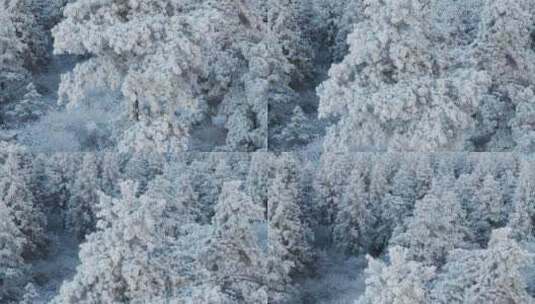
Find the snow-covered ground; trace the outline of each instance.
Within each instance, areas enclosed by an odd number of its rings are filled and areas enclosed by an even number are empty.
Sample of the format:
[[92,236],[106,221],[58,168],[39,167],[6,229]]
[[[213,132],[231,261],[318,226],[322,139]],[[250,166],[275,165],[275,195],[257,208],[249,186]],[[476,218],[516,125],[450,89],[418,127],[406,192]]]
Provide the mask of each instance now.
[[353,304],[364,291],[365,287],[365,279],[364,270],[367,266],[367,262],[364,256],[354,257],[349,257],[331,250],[322,250],[319,254],[316,264],[315,275],[302,281],[300,286],[303,293],[303,303],[312,304]]
[[34,304],[47,303],[57,294],[62,283],[70,278],[74,275],[77,266],[79,262],[78,257],[78,242],[71,234],[64,231],[59,231],[49,235],[50,239],[50,251],[45,258],[35,261],[32,265],[31,273],[36,283],[39,301]]
[[67,110],[62,106],[58,105],[58,88],[60,80],[62,74],[72,70],[77,61],[75,57],[65,56],[53,56],[48,66],[33,78],[39,92],[43,97],[42,110],[43,114],[38,120],[26,123],[15,130],[18,141],[32,151],[41,152],[63,152],[98,151],[109,145],[109,138],[112,131],[110,127],[113,122],[119,118],[118,109],[118,102],[114,103],[108,95],[101,98],[95,98],[95,102],[84,107]]
[[30,271],[38,294],[35,304],[47,303],[57,294],[62,283],[66,280],[70,279],[76,272],[76,267],[79,263],[78,255],[79,243],[75,236],[64,228],[63,217],[63,213],[57,208],[47,210],[47,236],[49,240],[46,255],[39,259],[32,262]]

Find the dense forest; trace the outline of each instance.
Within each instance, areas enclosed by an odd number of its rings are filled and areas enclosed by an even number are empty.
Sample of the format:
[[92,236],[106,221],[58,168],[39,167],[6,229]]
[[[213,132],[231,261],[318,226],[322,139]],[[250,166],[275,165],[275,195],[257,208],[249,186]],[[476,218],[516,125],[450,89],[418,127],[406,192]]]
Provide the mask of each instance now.
[[535,298],[534,255],[535,217],[535,161],[522,155],[482,153],[451,154],[377,153],[344,154],[262,153],[191,153],[121,157],[113,153],[32,154],[11,152],[3,155],[0,188],[1,256],[1,297],[8,303],[138,303],[494,303],[532,303]]
[[535,1],[529,0],[0,0],[0,304],[127,304],[535,304],[535,90]]

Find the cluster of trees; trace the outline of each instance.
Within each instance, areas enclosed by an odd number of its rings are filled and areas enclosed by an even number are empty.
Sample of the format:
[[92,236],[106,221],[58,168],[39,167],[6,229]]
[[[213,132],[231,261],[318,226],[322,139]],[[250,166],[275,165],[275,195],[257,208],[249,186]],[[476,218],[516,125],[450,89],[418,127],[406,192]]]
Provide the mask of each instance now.
[[122,103],[123,109],[117,144],[120,151],[147,152],[174,152],[187,150],[196,131],[204,127],[212,126],[226,130],[226,146],[218,148],[228,151],[252,151],[267,148],[268,106],[290,101],[292,94],[291,84],[309,70],[308,44],[304,43],[301,24],[304,1],[273,0],[267,1],[240,1],[234,0],[216,1],[110,1],[75,1],[65,7],[63,20],[53,30],[55,54],[77,54],[85,58],[73,71],[63,76],[59,91],[60,101],[69,108],[106,101]]
[[[50,109],[48,99],[58,98],[58,108],[94,120],[94,112],[112,112],[114,117],[108,124],[93,120],[95,131],[86,126],[77,126],[98,139],[98,143],[80,143],[82,150],[108,150],[140,153],[151,152],[164,153],[196,150],[201,146],[220,151],[250,151],[267,150],[269,145],[279,150],[306,144],[315,139],[319,129],[314,118],[317,105],[314,89],[331,62],[342,58],[347,51],[345,36],[350,32],[360,6],[359,0],[330,1],[318,0],[270,0],[180,1],[129,1],[57,0],[46,2],[31,0],[3,0],[2,4],[2,24],[6,25],[0,35],[2,51],[0,70],[0,103],[4,105],[2,115],[3,128],[18,129],[28,122],[45,116]],[[57,93],[48,91],[56,89],[54,85],[36,89],[35,80],[43,70],[52,79],[64,70]],[[64,58],[77,62],[75,69],[70,68]],[[61,65],[46,71],[53,64]]]
[[39,8],[38,0],[1,0],[0,5],[0,22],[2,26],[0,33],[0,106],[2,110],[0,117],[3,126],[9,123],[22,122],[38,115],[36,103],[40,102],[38,94],[31,78],[31,72],[37,70],[47,59],[47,50],[50,39],[46,32],[47,20],[43,20],[37,12]]
[[331,228],[333,244],[349,254],[368,254],[369,264],[367,269],[366,290],[356,303],[532,303],[535,299],[528,291],[528,284],[532,284],[525,266],[532,264],[532,250],[535,222],[533,170],[533,160],[528,157],[511,154],[388,154],[323,155],[315,184],[318,197],[316,216]]
[[270,298],[279,302],[299,295],[291,283],[297,275],[305,272],[313,259],[308,240],[312,238],[310,229],[305,225],[301,206],[303,197],[299,188],[297,158],[291,155],[276,156],[268,154],[226,153],[159,155],[161,154],[127,155],[110,153],[31,154],[13,146],[10,152],[2,156],[0,213],[2,225],[0,255],[0,299],[8,303],[35,298],[35,286],[41,284],[32,274],[32,263],[47,257],[48,245],[55,222],[80,241],[79,265],[73,278],[63,284],[53,303],[93,303],[97,302],[170,303],[265,303]]
[[369,0],[268,0],[180,1],[56,0],[45,3],[34,0],[4,0],[0,3],[3,28],[0,34],[0,102],[4,126],[10,127],[43,116],[46,108],[31,76],[45,66],[51,54],[75,56],[77,66],[60,78],[58,103],[71,111],[89,112],[113,108],[114,120],[93,133],[106,138],[104,146],[90,148],[139,153],[151,152],[168,153],[203,149],[223,151],[289,150],[315,142],[329,123],[323,143],[324,150],[332,152],[363,151],[533,151],[532,110],[535,55],[535,4],[529,0],[477,0],[449,2],[442,0],[373,1]]

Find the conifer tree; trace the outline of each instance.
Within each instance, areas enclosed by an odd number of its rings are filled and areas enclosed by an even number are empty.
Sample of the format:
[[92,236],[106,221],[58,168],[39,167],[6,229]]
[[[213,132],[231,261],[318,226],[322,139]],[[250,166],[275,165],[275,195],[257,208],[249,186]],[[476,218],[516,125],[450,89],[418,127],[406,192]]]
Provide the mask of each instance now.
[[0,300],[8,302],[17,298],[21,292],[21,287],[25,278],[26,266],[22,256],[27,241],[25,237],[12,219],[11,209],[0,199]]
[[224,184],[215,209],[215,214],[212,220],[213,234],[203,255],[203,263],[210,274],[210,282],[203,287],[209,290],[219,290],[217,297],[207,303],[230,303],[230,299],[235,303],[260,303],[267,300],[265,257],[265,253],[261,248],[254,229],[256,223],[261,223],[264,210],[252,202],[251,198],[243,192],[241,182],[233,181]]
[[380,260],[368,257],[369,264],[366,270],[367,276],[365,293],[355,302],[359,304],[403,304],[407,303],[424,304],[429,303],[429,291],[427,287],[435,275],[435,267],[431,266],[426,266],[419,262],[413,261],[405,248],[395,246],[390,248],[388,254],[390,261],[388,264]]
[[87,234],[95,230],[97,207],[99,199],[98,192],[100,191],[99,186],[97,157],[92,153],[84,154],[82,165],[77,175],[71,192],[72,194],[67,205],[66,226],[71,230],[78,239],[83,240]]
[[269,251],[267,268],[270,287],[270,299],[275,303],[282,302],[286,292],[291,292],[291,286],[296,275],[305,272],[308,264],[312,262],[312,258],[310,245],[311,233],[302,213],[303,207],[302,195],[299,188],[298,163],[295,157],[290,153],[283,153],[277,160],[273,181],[271,182],[269,190],[268,213],[268,237]]
[[456,248],[463,248],[467,245],[465,240],[467,235],[466,227],[464,227],[465,215],[455,194],[449,191],[442,193],[431,193],[427,195],[422,199],[417,201],[414,211],[414,215],[406,220],[406,227],[403,232],[393,237],[392,243],[407,247],[410,258],[428,265],[442,265],[445,261],[448,252]]

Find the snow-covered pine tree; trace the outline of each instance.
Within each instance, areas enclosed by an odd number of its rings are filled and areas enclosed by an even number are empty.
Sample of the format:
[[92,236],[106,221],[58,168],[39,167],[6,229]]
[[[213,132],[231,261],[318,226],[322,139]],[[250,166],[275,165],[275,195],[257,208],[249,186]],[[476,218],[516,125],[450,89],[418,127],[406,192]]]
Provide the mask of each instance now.
[[293,66],[292,81],[297,83],[307,81],[313,71],[311,60],[313,56],[310,42],[305,35],[303,27],[305,24],[306,17],[304,13],[306,1],[300,0],[268,0],[268,30],[274,34],[277,38],[278,45],[282,49],[282,53],[288,62]]
[[106,152],[101,154],[99,170],[100,174],[99,178],[100,184],[99,186],[100,190],[108,195],[115,195],[119,190],[116,181],[120,179],[121,175],[120,165],[121,161],[121,157],[119,157],[117,153],[110,152]]
[[79,240],[83,240],[87,234],[95,230],[97,208],[99,197],[98,193],[100,190],[99,185],[97,156],[93,153],[84,154],[82,165],[77,174],[71,193],[72,193],[67,204],[66,217],[66,226]]
[[130,157],[125,165],[124,171],[125,175],[128,179],[135,180],[138,184],[139,189],[137,191],[137,195],[144,193],[147,189],[148,183],[156,176],[162,174],[165,159],[163,155],[159,153],[132,153],[127,155],[131,156]]
[[97,231],[87,236],[87,241],[81,245],[79,256],[81,262],[73,279],[63,284],[59,293],[51,303],[113,303],[117,302],[144,303],[157,303],[164,299],[180,299],[196,280],[203,281],[199,276],[203,275],[198,256],[209,234],[209,230],[192,223],[188,223],[188,218],[183,215],[188,212],[174,203],[146,196],[136,197],[137,186],[132,181],[121,182],[121,198],[113,198],[102,195],[99,205]]
[[0,103],[10,102],[15,97],[14,91],[21,92],[24,87],[24,83],[28,81],[28,72],[24,67],[23,55],[27,50],[27,46],[17,37],[15,24],[12,19],[13,9],[10,8],[9,1],[2,1],[0,4],[0,21],[3,26],[0,30]]
[[431,30],[432,7],[429,0],[379,1],[364,1],[364,20],[356,25],[354,32],[349,35],[350,52],[342,62],[331,67],[328,80],[317,88],[320,99],[319,118],[338,117],[339,121],[329,129],[324,144],[326,151],[356,151],[401,150],[427,151],[464,149],[467,133],[475,124],[473,117],[491,82],[490,77],[484,72],[468,67],[453,69],[441,67],[438,63],[442,43],[433,40],[438,35]]
[[268,153],[257,152],[252,155],[248,174],[247,175],[245,183],[247,192],[255,204],[262,207],[266,212],[265,216],[267,220],[269,185],[269,181],[273,179],[274,163],[273,165],[274,157],[271,153]]
[[513,207],[509,216],[508,225],[512,230],[514,238],[521,240],[529,240],[535,238],[535,167],[535,163],[531,160],[522,161],[521,169],[513,199]]
[[16,126],[17,123],[21,123],[38,117],[43,114],[42,107],[42,103],[43,103],[41,94],[38,93],[36,88],[32,81],[25,88],[25,93],[21,100],[15,103],[8,105],[5,110],[6,121]]
[[13,220],[11,209],[5,202],[0,199],[0,301],[8,303],[18,298],[22,291],[21,287],[24,283],[26,271],[26,267],[22,255],[27,242],[26,238],[19,229]]
[[476,204],[475,209],[474,219],[478,219],[479,223],[481,224],[479,234],[490,235],[491,228],[496,228],[503,225],[505,221],[504,217],[505,211],[504,201],[502,191],[499,184],[491,174],[487,174],[483,182],[476,195],[478,201],[473,201],[473,204]]
[[162,1],[158,0],[127,2],[117,0],[97,1],[92,0],[69,3],[64,10],[65,18],[53,31],[55,52],[82,55],[92,55],[90,59],[81,63],[70,73],[63,77],[60,87],[60,101],[71,107],[92,101],[91,94],[95,92],[117,95],[129,112],[123,114],[126,125],[119,139],[120,151],[151,152],[176,152],[189,148],[189,137],[193,127],[210,120],[214,114],[223,117],[223,123],[228,132],[226,141],[230,149],[248,151],[266,147],[265,136],[267,132],[267,109],[260,99],[254,99],[247,80],[249,69],[255,65],[252,61],[257,57],[251,49],[262,40],[264,29],[252,5],[242,1],[227,0],[221,1]]
[[[504,224],[504,219],[501,219],[500,213],[504,212],[503,189],[495,182],[496,163],[496,159],[486,154],[472,155],[473,167],[470,172],[460,175],[455,182],[455,187],[461,204],[467,215],[467,226],[470,228],[472,237],[475,237],[474,241],[482,246],[487,243],[493,225],[497,225]],[[496,219],[496,223],[491,221]]]
[[63,212],[64,208],[69,200],[71,193],[70,191],[74,185],[76,174],[79,167],[80,154],[66,153],[55,153],[51,154],[38,154],[32,163],[32,168],[36,171],[34,192],[42,205],[51,210],[57,211],[59,213]]
[[534,303],[535,299],[528,294],[526,290],[527,285],[523,273],[523,268],[530,263],[532,256],[516,242],[512,238],[512,231],[508,228],[501,228],[493,231],[487,249],[467,250],[454,250],[448,258],[448,262],[444,268],[444,272],[439,277],[433,287],[433,303],[446,304],[452,304],[501,303]]
[[353,253],[357,253],[362,251],[366,252],[369,247],[372,240],[374,240],[373,233],[376,232],[372,229],[375,220],[373,212],[373,207],[368,194],[364,178],[359,170],[354,170],[351,174],[349,180],[344,196],[343,200],[336,216],[333,231],[333,238],[339,248],[347,252]]
[[[415,167],[416,195],[416,199],[420,199],[424,197],[431,189],[434,175],[433,165],[433,161],[432,157],[428,154],[424,154],[418,156]],[[411,162],[410,160],[407,162]]]
[[474,280],[475,285],[468,288],[466,295],[467,303],[502,303],[506,302],[517,303],[534,303],[535,299],[528,294],[526,290],[527,286],[522,272],[525,265],[529,265],[532,258],[517,242],[511,239],[511,231],[507,228],[502,228],[493,231],[488,246],[487,253],[484,257],[480,266],[480,270]]
[[178,175],[171,176],[166,172],[162,175],[156,176],[149,184],[145,195],[153,199],[166,201],[173,205],[172,210],[174,212],[182,212],[183,220],[190,222],[197,222],[202,223],[208,215],[202,213],[205,211],[199,203],[199,195],[193,187],[192,182],[189,178],[189,174],[181,174],[175,171]]
[[[0,105],[6,103],[10,103],[10,109],[5,109],[7,115],[15,115],[15,120],[20,118],[23,119],[27,117],[39,113],[35,112],[28,115],[28,111],[34,111],[37,109],[32,105],[29,110],[27,100],[31,98],[33,93],[27,85],[31,84],[30,77],[30,72],[36,70],[40,64],[46,62],[47,58],[47,47],[49,39],[42,25],[38,23],[35,13],[36,2],[32,0],[0,0],[0,24],[2,24],[2,29],[0,29]],[[26,103],[26,105],[19,105],[18,103],[23,95],[22,103]]]
[[285,126],[281,133],[277,137],[277,139],[286,144],[290,146],[302,145],[308,143],[312,140],[314,132],[314,127],[311,120],[305,114],[299,105],[294,108],[289,123]]
[[405,202],[407,206],[413,206],[417,198],[417,183],[416,176],[417,174],[415,166],[413,165],[417,160],[415,154],[409,154],[405,156],[401,156],[398,160],[399,164],[399,169],[395,174],[392,181],[391,191],[392,195],[397,196]]
[[405,156],[398,155],[394,158],[399,167],[393,176],[390,187],[391,191],[384,194],[384,198],[375,203],[375,210],[373,213],[378,218],[375,224],[374,231],[376,231],[376,235],[374,238],[373,247],[380,252],[385,248],[394,231],[402,226],[407,217],[411,215],[415,205],[417,198],[418,183],[416,169],[412,164],[417,161],[415,154],[410,154]]
[[398,246],[390,247],[388,254],[389,262],[386,263],[378,259],[368,258],[369,264],[367,269],[366,288],[365,293],[355,302],[358,304],[404,304],[408,303],[419,304],[425,304],[429,303],[429,291],[428,286],[435,275],[435,267],[431,266],[426,266],[422,263],[412,260],[407,249]]
[[374,205],[379,205],[386,193],[391,192],[392,184],[392,180],[396,171],[399,160],[400,155],[395,153],[386,153],[382,154],[378,154],[373,156],[373,166],[371,169],[369,179],[369,191],[370,199]]
[[351,172],[354,170],[360,170],[364,172],[363,175],[367,175],[369,170],[370,164],[369,160],[365,154],[354,154],[344,153],[340,154],[332,153],[324,153],[321,157],[314,182],[314,188],[316,192],[319,213],[321,217],[320,222],[328,225],[334,222],[337,211],[342,200],[343,193],[347,184],[347,172]]
[[271,303],[284,303],[292,292],[293,280],[298,274],[305,273],[308,265],[312,262],[313,258],[310,245],[311,233],[308,223],[304,222],[302,194],[300,192],[298,165],[298,161],[292,153],[283,153],[277,158],[275,168],[274,177],[270,184],[268,200],[268,241],[269,247],[268,252],[267,269],[270,292],[269,297]]
[[11,210],[13,221],[26,238],[23,256],[26,258],[41,254],[46,247],[46,236],[44,231],[46,226],[46,218],[40,205],[35,200],[28,183],[30,180],[28,168],[24,166],[24,156],[18,153],[11,153],[8,157],[0,177],[0,184],[3,189],[1,189],[0,197]]
[[465,216],[464,211],[461,206],[455,193],[450,191],[446,191],[442,193],[429,193],[422,199],[417,201],[414,210],[414,215],[406,219],[405,228],[392,238],[391,243],[394,245],[399,245],[408,248],[407,253],[411,259],[424,263],[426,265],[442,265],[445,261],[448,252],[456,248],[463,248],[467,245],[466,240],[467,230],[464,226],[465,220]]
[[315,48],[322,51],[316,55],[322,56],[316,60],[322,64],[329,64],[332,62],[340,62],[348,52],[347,38],[348,34],[352,32],[354,24],[360,20],[359,18],[362,13],[361,0],[342,0],[334,2],[327,0],[314,0],[305,2],[306,12],[309,16],[308,25],[305,32],[313,44]]
[[[213,233],[203,254],[203,262],[210,276],[209,281],[202,287],[205,292],[213,291],[219,291],[209,303],[232,303],[265,303],[267,299],[266,270],[265,265],[266,253],[260,246],[255,229],[262,222],[264,210],[253,203],[250,197],[244,193],[240,181],[231,181],[224,184],[215,209],[215,214],[212,219]],[[267,229],[264,221],[263,229]]]

